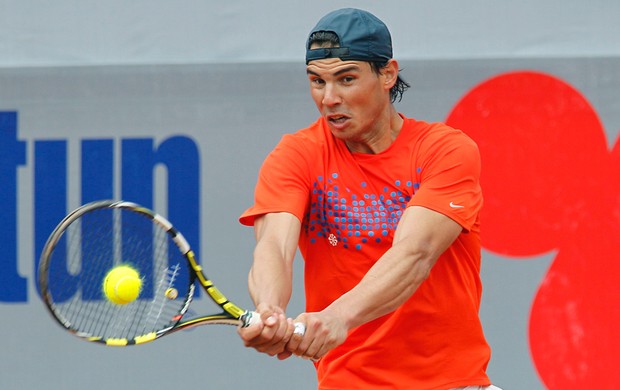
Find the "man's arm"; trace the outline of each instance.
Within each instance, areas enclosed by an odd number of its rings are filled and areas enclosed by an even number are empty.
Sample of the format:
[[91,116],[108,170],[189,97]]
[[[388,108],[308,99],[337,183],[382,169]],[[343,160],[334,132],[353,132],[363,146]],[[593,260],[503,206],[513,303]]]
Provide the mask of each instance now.
[[[246,345],[273,356],[282,353],[286,344],[291,337],[294,327],[292,321],[286,318],[285,311],[292,293],[292,267],[301,228],[301,223],[298,218],[289,213],[271,213],[257,218],[254,222],[256,242],[253,264],[248,277],[249,291],[257,310],[261,314],[262,325],[239,330],[240,335]],[[287,357],[291,354],[283,354],[281,358]]]
[[391,312],[404,303],[428,276],[437,259],[452,243],[462,231],[462,227],[457,223],[443,214],[418,206],[412,206],[405,210],[397,228],[392,246],[375,264],[362,279],[359,284],[336,300],[321,312],[302,314],[295,320],[306,324],[307,328],[306,335],[302,338],[293,337],[286,347],[294,354],[312,358],[321,358],[330,350],[343,342],[351,329]]

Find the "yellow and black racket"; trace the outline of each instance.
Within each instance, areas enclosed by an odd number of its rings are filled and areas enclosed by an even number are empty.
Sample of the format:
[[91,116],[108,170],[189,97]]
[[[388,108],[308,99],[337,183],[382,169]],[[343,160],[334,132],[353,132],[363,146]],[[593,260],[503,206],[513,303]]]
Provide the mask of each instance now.
[[[96,201],[80,207],[63,219],[51,234],[42,252],[39,268],[39,285],[43,300],[58,323],[75,335],[83,339],[112,346],[134,345],[149,342],[178,330],[205,324],[227,324],[247,326],[261,320],[257,313],[245,310],[228,300],[203,273],[188,242],[166,219],[150,210],[133,203],[121,201]],[[190,319],[183,319],[194,296],[196,283],[200,285],[211,299],[221,308],[222,312]],[[296,332],[302,333],[306,329],[296,328]]]

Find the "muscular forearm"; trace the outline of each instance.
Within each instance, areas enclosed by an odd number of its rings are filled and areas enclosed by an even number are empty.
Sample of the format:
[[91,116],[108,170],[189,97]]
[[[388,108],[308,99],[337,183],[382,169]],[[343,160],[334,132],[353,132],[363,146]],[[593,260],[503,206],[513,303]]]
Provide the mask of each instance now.
[[266,214],[256,219],[255,224],[256,244],[253,264],[248,277],[249,291],[262,320],[256,327],[240,328],[239,333],[246,346],[254,348],[261,352],[277,356],[282,359],[290,356],[290,352],[285,352],[285,346],[293,334],[294,328],[293,322],[284,315],[292,292],[292,266],[295,253],[301,224],[295,216],[287,213]]
[[436,258],[424,253],[409,253],[403,248],[396,246],[390,249],[375,265],[366,275],[358,285],[331,304],[325,311],[330,312],[343,319],[349,330],[391,312],[403,304],[416,290],[426,278]]
[[325,310],[332,311],[344,321],[349,329],[360,325],[393,311],[410,298],[420,285],[428,276],[438,258],[454,240],[462,229],[457,223],[444,216],[426,209],[413,207],[407,210],[396,233],[393,245],[373,266],[358,285],[335,301]]
[[256,305],[267,304],[285,309],[290,299],[292,291],[292,266],[297,246],[301,224],[296,217],[288,213],[276,213],[263,216],[255,221],[255,231],[257,243],[255,248],[253,265],[249,275],[249,286],[251,297]]
[[262,241],[257,244],[254,257],[255,260],[250,272],[248,281],[250,294],[256,307],[261,303],[267,304],[285,309],[290,299],[292,291],[292,270],[289,262],[285,260],[272,243]]

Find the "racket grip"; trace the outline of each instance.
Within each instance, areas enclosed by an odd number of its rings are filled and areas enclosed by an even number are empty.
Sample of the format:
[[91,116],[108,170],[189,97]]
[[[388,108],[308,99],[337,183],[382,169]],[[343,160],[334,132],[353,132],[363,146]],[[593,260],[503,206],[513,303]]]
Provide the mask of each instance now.
[[[241,327],[248,327],[257,323],[261,322],[261,319],[259,313],[254,311],[246,311],[241,315],[239,319],[241,322]],[[304,336],[306,330],[306,326],[302,323],[296,322],[294,325],[294,334],[301,336]]]
[[294,325],[294,331],[293,333],[295,334],[303,337],[304,336],[306,331],[306,327],[305,324],[297,322]]
[[248,327],[257,323],[261,322],[260,314],[254,311],[247,311],[241,315],[239,319],[240,319],[241,323],[241,327]]

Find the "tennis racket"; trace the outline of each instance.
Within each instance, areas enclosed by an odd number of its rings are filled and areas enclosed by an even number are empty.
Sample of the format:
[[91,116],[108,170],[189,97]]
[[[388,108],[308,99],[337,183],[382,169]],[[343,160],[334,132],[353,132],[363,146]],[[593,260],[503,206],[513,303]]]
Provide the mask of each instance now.
[[[200,325],[213,324],[239,325],[245,327],[261,321],[258,313],[243,309],[227,299],[204,273],[186,239],[166,219],[150,210],[130,202],[106,200],[86,204],[76,209],[63,219],[48,238],[40,259],[38,283],[44,303],[60,325],[73,334],[85,340],[112,346],[126,346],[146,343],[177,331]],[[105,286],[111,270],[119,266],[134,269],[139,277],[137,296],[120,303],[110,299]],[[201,286],[209,297],[221,308],[222,312],[189,319],[184,318],[194,297],[197,284]],[[295,333],[302,335],[305,331],[304,324],[295,324]]]

